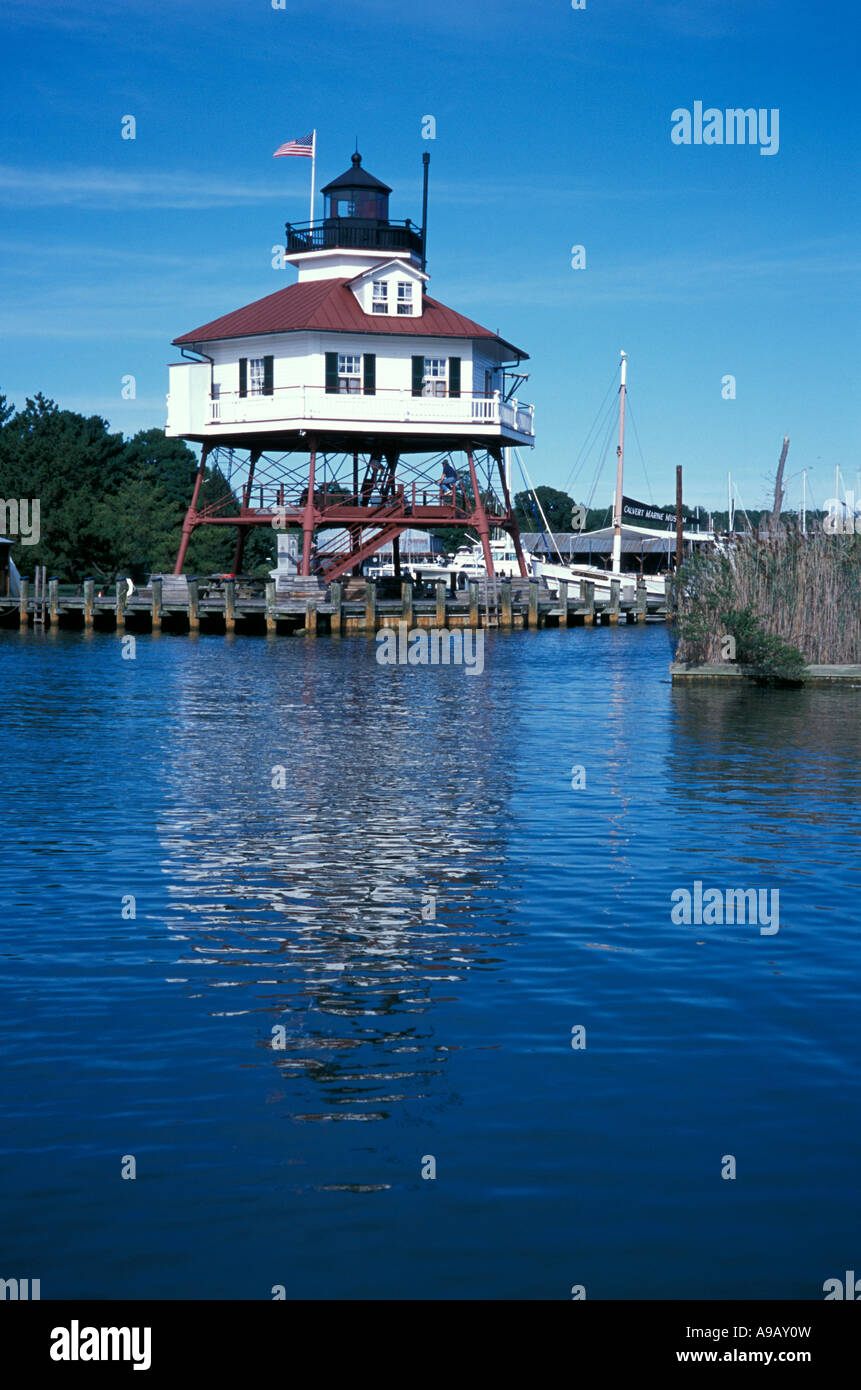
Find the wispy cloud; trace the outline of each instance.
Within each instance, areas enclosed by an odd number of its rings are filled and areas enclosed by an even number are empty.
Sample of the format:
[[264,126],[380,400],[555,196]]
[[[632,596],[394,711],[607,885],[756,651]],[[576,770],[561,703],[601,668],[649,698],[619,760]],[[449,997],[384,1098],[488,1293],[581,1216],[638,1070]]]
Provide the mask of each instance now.
[[37,170],[0,165],[0,202],[20,208],[63,205],[108,209],[153,208],[196,209],[267,202],[304,202],[305,195],[284,187],[231,181],[229,177],[201,176],[182,171],[166,173],[155,171],[133,173],[98,167]]
[[182,4],[169,6],[174,15],[156,15],[152,0],[123,0],[123,7],[118,7],[115,0],[63,0],[59,3],[36,4],[33,0],[4,0],[3,13],[4,24],[38,28],[56,28],[83,32],[94,37],[121,37],[132,21],[142,21],[155,27],[169,17],[180,21],[196,11],[198,17],[211,16],[213,11],[223,14],[242,14],[236,0],[183,0]]
[[595,258],[587,270],[506,279],[446,281],[446,297],[471,305],[526,304],[537,307],[590,303],[697,302],[755,290],[764,297],[792,295],[803,280],[819,280],[818,294],[830,287],[841,300],[845,296],[847,283],[861,271],[861,256],[842,247],[823,244],[777,254],[765,251],[731,257],[704,259],[678,256],[642,259],[634,263],[610,263],[603,267]]
[[[148,250],[121,244],[113,247],[85,242],[62,241],[48,249],[43,241],[0,239],[0,257],[17,281],[27,274],[44,287],[46,259],[52,264],[73,267],[79,276],[84,268],[98,268],[102,286],[105,272],[115,269],[122,284],[126,286],[132,273],[148,297],[152,284],[151,271],[176,272],[175,281],[187,289],[190,270],[203,283],[209,274],[235,274],[238,265],[249,260],[248,254],[224,251],[214,254],[200,249],[198,242],[193,249],[172,252]],[[270,260],[270,244],[264,239],[257,260],[265,268]],[[287,281],[285,273],[272,271],[273,288],[281,288]]]
[[[738,34],[740,29],[748,29],[753,21],[753,27],[759,30],[778,10],[778,0],[759,0],[754,8],[746,0],[696,0],[695,5],[689,0],[653,0],[649,8],[651,20],[658,28],[674,35],[704,40],[721,39]],[[624,0],[625,9],[631,9],[630,0]],[[642,11],[642,6],[636,4],[635,9]]]
[[[20,208],[64,205],[85,208],[123,210],[135,208],[189,210],[265,203],[295,203],[304,210],[306,196],[304,190],[286,188],[283,181],[276,183],[233,181],[227,176],[203,175],[182,171],[150,171],[132,172],[102,167],[59,168],[39,170],[0,164],[0,203]],[[547,185],[488,181],[482,184],[466,177],[462,182],[444,181],[433,187],[434,201],[463,206],[509,205],[515,199],[538,206],[547,200]],[[627,184],[623,187],[609,183],[602,187],[573,184],[553,191],[553,204],[652,199],[674,192],[651,184],[637,189]],[[679,194],[689,198],[694,189],[678,189]]]
[[432,186],[432,201],[463,206],[472,205],[481,207],[498,203],[508,207],[519,206],[542,208],[551,202],[554,207],[587,202],[628,202],[672,196],[690,197],[692,192],[709,190],[692,190],[688,188],[668,189],[655,183],[636,188],[629,183],[621,184],[608,181],[601,187],[582,185],[570,180],[565,186],[553,186],[551,192],[546,183],[518,181],[508,184],[498,181],[480,183],[471,178],[460,183],[441,182]]
[[98,316],[85,321],[66,320],[60,321],[46,310],[39,313],[26,311],[0,313],[0,334],[19,340],[30,338],[74,342],[117,340],[125,342],[152,339],[167,344],[175,332],[166,328],[148,328],[136,325],[132,335],[127,325],[119,321],[105,322]]

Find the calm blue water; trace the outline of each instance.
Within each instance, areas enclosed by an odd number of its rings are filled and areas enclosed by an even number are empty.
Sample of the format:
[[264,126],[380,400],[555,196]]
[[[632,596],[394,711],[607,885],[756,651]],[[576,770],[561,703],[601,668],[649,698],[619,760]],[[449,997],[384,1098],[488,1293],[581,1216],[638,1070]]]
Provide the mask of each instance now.
[[[822,1297],[823,1280],[860,1266],[858,690],[791,692],[671,688],[664,628],[489,634],[485,672],[377,666],[366,639],[141,637],[129,662],[114,635],[0,633],[2,716],[0,1277],[41,1277],[43,1297],[268,1298],[279,1283],[290,1297],[566,1298],[581,1283],[590,1298]],[[669,893],[698,879],[707,886],[779,888],[780,932],[764,937],[755,926],[674,926]],[[436,920],[422,920],[422,894],[436,895]],[[737,1179],[720,1178],[723,1155],[736,1157]],[[571,765],[584,766],[587,786],[572,790]],[[136,1180],[121,1178],[123,1155],[135,1156]],[[571,1049],[574,1026],[586,1027],[586,1049]],[[136,918],[123,919],[123,895],[135,896]],[[272,789],[275,766],[285,767],[286,787]],[[421,1178],[425,1158],[435,1158],[436,1179]]]

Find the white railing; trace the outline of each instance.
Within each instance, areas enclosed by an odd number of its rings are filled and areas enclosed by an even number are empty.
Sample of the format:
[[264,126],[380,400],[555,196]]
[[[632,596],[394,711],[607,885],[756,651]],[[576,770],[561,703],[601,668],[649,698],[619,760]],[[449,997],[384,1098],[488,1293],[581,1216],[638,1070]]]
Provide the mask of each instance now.
[[236,392],[221,392],[218,397],[207,399],[208,424],[277,423],[293,420],[325,420],[414,424],[427,422],[460,425],[478,424],[487,427],[502,426],[528,436],[534,433],[533,407],[520,405],[517,401],[505,402],[498,397],[413,396],[407,392],[383,390],[373,395],[354,393],[328,393],[317,388],[301,387],[277,391],[271,395],[253,394],[241,396]]

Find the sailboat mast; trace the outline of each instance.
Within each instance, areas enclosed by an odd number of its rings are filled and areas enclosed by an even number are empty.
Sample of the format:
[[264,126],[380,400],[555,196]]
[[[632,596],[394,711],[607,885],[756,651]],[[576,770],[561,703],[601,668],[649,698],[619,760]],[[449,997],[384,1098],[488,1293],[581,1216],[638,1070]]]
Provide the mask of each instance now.
[[626,382],[627,354],[622,350],[621,356],[619,424],[619,440],[617,450],[617,473],[614,506],[614,527],[612,573],[618,576],[621,572],[622,508],[623,485]]

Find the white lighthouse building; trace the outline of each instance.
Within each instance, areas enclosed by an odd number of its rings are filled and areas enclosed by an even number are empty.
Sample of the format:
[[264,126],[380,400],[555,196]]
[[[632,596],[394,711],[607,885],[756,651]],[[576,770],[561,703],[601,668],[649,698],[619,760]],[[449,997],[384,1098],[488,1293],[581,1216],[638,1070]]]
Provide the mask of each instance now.
[[[491,575],[490,527],[503,527],[520,549],[503,464],[503,449],[534,442],[533,409],[514,397],[526,352],[427,294],[424,228],[389,219],[390,188],[365,170],[357,152],[348,171],[324,187],[325,215],[320,224],[287,224],[285,254],[298,273],[296,282],[174,339],[187,360],[171,365],[167,433],[203,445],[202,458],[175,571],[182,573],[188,539],[197,525],[226,524],[238,528],[237,569],[247,526],[272,523],[303,528],[302,571],[310,574],[314,532],[339,533],[341,543],[314,557],[316,570],[333,580],[405,531],[465,524],[478,530]],[[226,498],[205,502],[203,485],[217,450],[220,476],[230,476],[235,507]],[[228,450],[232,472],[220,462]]]

